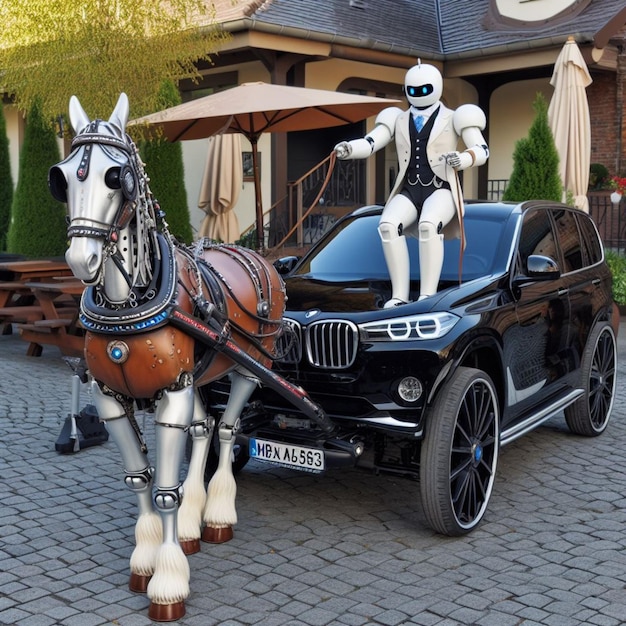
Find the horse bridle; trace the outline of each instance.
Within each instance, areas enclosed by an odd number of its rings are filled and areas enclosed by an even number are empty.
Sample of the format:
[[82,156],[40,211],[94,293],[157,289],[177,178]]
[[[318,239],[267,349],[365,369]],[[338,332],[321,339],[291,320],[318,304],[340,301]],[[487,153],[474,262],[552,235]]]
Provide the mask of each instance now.
[[103,228],[92,225],[74,225],[70,223],[67,232],[68,238],[80,236],[104,239],[113,243],[117,243],[120,231],[127,227],[134,214],[138,192],[138,180],[131,164],[137,164],[137,157],[134,142],[127,136],[125,141],[116,137],[96,132],[101,120],[93,120],[85,132],[75,136],[71,144],[72,153],[83,145],[85,149],[76,171],[76,176],[79,181],[83,181],[88,177],[93,145],[107,145],[117,148],[128,156],[128,162],[120,165],[119,184],[124,198],[118,210],[114,219],[110,225],[103,224]]

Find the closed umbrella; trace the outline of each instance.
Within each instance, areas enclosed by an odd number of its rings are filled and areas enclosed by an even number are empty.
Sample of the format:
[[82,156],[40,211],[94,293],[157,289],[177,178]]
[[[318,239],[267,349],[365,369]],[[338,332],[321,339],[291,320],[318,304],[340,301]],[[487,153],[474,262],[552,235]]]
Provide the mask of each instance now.
[[130,124],[145,125],[159,129],[169,141],[188,140],[205,138],[219,132],[243,134],[251,142],[255,189],[256,228],[259,245],[263,247],[263,215],[259,175],[257,143],[260,135],[266,132],[288,132],[331,127],[360,121],[376,114],[386,107],[399,105],[401,101],[323,90],[279,85],[257,82],[247,83],[175,106],[156,113],[133,120]]
[[556,61],[551,81],[554,91],[548,110],[548,118],[560,159],[560,175],[566,192],[571,191],[574,197],[575,206],[587,212],[589,211],[587,196],[590,163],[591,141],[590,119],[586,88],[592,81],[583,57],[573,37],[569,37],[562,49]]
[[231,134],[219,134],[208,139],[208,151],[206,165],[199,196],[198,205],[206,214],[200,228],[200,236],[209,238],[227,243],[234,243],[239,237],[240,233],[238,220],[234,208],[238,200],[243,181],[241,146],[241,139],[239,135]]

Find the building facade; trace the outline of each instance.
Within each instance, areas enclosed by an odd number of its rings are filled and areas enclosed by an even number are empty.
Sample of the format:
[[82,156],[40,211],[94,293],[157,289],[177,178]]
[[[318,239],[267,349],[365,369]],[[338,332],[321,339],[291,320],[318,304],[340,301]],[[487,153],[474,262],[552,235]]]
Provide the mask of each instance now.
[[[202,80],[197,84],[180,84],[184,100],[246,82],[256,81],[401,98],[405,72],[419,59],[439,66],[444,77],[444,102],[451,108],[470,102],[480,105],[487,115],[486,137],[492,153],[487,165],[467,173],[463,182],[467,197],[486,197],[497,193],[499,182],[508,180],[514,163],[512,157],[516,141],[526,135],[534,116],[532,104],[538,91],[549,101],[553,91],[550,82],[555,60],[568,37],[574,38],[582,52],[594,82],[586,89],[590,106],[592,137],[591,163],[603,163],[612,174],[626,171],[624,105],[626,0],[394,0],[215,0],[216,21],[231,37],[212,58],[212,63],[201,66]],[[328,155],[337,141],[361,136],[375,123],[373,118],[364,123],[319,132],[270,134],[260,137],[263,207],[272,207],[285,193],[286,186]],[[358,202],[366,203],[383,202],[397,166],[393,147],[363,163],[359,179]],[[192,221],[196,229],[204,216],[197,206],[207,149],[207,140],[184,142],[185,178]],[[15,178],[23,122],[10,105],[5,107]],[[245,182],[236,210],[242,230],[254,223],[253,182]]]

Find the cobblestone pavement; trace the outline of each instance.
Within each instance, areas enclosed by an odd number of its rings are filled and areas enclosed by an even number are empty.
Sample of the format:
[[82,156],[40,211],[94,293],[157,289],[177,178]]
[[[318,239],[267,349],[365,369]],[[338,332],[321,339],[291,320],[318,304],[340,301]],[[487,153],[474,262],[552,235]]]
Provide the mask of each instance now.
[[[191,556],[191,590],[185,617],[176,623],[188,626],[376,624],[394,626],[399,624],[508,626],[519,625],[572,626],[583,623],[610,626],[626,623],[626,406],[623,380],[626,346],[626,322],[620,332],[621,377],[612,421],[604,435],[593,440],[570,435],[561,416],[503,449],[491,504],[483,524],[468,536],[453,539],[438,536],[426,527],[420,506],[416,481],[345,470],[317,476],[250,463],[238,478],[238,523],[233,541],[219,546],[203,544],[201,553]],[[21,626],[93,626],[102,625],[140,626],[149,624],[147,598],[128,591],[128,560],[132,549],[135,507],[134,497],[123,485],[120,458],[112,442],[70,455],[59,455],[53,446],[71,406],[70,371],[54,349],[46,348],[41,358],[25,357],[26,345],[17,338],[3,335],[0,340],[0,479],[2,486],[0,516],[0,623]],[[151,419],[145,428],[150,442]]]

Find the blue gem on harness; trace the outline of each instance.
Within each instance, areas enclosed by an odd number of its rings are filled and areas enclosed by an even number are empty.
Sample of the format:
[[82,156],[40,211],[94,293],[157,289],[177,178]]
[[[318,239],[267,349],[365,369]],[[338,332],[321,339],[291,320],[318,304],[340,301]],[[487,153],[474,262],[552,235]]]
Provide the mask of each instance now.
[[106,350],[109,357],[113,362],[119,364],[123,363],[128,359],[129,353],[129,348],[127,344],[122,341],[117,340],[115,341],[111,341],[107,346]]

